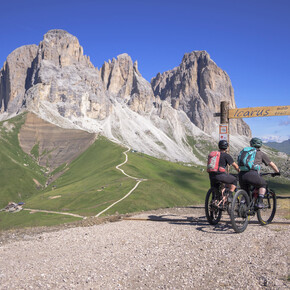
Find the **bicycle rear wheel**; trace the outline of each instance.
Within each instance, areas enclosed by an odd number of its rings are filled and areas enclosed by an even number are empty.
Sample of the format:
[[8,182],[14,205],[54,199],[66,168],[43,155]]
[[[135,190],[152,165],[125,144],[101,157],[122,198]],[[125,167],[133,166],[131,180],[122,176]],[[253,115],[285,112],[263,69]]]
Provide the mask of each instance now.
[[238,190],[234,196],[232,204],[232,207],[230,211],[230,215],[232,226],[235,231],[235,232],[240,233],[244,231],[247,227],[248,223],[248,213],[249,201],[249,197],[246,191],[242,190]]
[[261,225],[266,225],[272,222],[273,219],[275,215],[276,211],[277,204],[277,200],[275,192],[271,190],[269,190],[265,195],[263,200],[264,206],[264,208],[257,211],[257,216],[258,220]]
[[205,212],[208,222],[212,225],[216,225],[220,220],[222,215],[222,211],[219,207],[218,204],[220,200],[220,195],[216,189],[212,188],[211,187],[207,193],[205,201]]

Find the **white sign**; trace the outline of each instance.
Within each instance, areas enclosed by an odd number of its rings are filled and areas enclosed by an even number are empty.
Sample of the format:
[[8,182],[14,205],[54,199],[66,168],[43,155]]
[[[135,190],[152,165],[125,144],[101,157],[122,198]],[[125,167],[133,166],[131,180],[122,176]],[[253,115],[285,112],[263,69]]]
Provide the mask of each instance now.
[[227,142],[228,138],[228,134],[220,134],[219,137],[220,140],[226,140]]
[[219,133],[222,134],[228,134],[228,124],[223,124],[219,125]]
[[219,140],[224,140],[228,141],[229,140],[228,129],[228,124],[220,124],[219,127]]

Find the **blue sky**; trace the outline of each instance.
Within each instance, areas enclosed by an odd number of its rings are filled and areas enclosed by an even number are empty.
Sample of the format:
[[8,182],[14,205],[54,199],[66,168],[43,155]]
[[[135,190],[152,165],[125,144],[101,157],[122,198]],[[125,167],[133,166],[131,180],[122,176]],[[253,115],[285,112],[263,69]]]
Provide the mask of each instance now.
[[[290,56],[290,0],[154,0],[139,1],[133,0],[106,0],[101,1],[95,0],[52,0],[48,1],[22,0],[0,0],[2,27],[0,31],[0,68],[9,54],[17,47],[28,44],[38,44],[49,29],[63,29],[76,36],[94,65],[100,68],[104,62],[124,52],[128,53],[134,61],[137,59],[140,73],[149,81],[159,72],[169,70],[179,65],[184,54],[196,50],[206,50],[217,65],[227,72],[234,88],[238,108],[262,106],[290,105]],[[290,138],[290,116],[278,117],[250,118],[244,119],[250,126],[255,136],[263,137],[267,136],[281,140]]]

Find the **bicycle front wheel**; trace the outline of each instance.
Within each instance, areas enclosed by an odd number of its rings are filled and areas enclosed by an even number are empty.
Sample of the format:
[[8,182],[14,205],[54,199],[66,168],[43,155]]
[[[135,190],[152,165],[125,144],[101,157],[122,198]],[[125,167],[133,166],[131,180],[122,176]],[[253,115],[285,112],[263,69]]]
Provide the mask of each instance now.
[[222,211],[219,207],[219,203],[220,201],[218,192],[213,188],[211,188],[207,193],[205,201],[205,212],[208,222],[212,225],[217,225],[220,220],[222,215]]
[[268,190],[270,191],[266,193],[263,200],[264,206],[264,208],[262,209],[258,209],[257,213],[257,217],[260,224],[262,225],[266,225],[272,222],[273,219],[275,215],[276,211],[277,204],[277,200],[275,192],[271,190]]
[[235,232],[240,233],[244,231],[247,227],[248,223],[248,216],[249,198],[247,192],[243,190],[238,190],[234,196],[232,204],[232,207],[230,211],[230,215],[232,226],[235,231]]

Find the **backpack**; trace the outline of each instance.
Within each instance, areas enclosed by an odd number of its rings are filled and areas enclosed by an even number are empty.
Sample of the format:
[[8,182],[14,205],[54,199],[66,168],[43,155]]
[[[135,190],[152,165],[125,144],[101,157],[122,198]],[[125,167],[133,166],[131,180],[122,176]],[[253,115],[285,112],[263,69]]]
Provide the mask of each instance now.
[[245,147],[240,153],[238,157],[238,166],[239,166],[241,171],[257,170],[258,172],[260,169],[260,165],[254,165],[255,157],[256,157],[257,149],[253,147]]
[[221,167],[219,167],[220,155],[221,155],[220,151],[213,151],[208,155],[207,168],[207,172],[224,172],[226,171],[225,168]]

